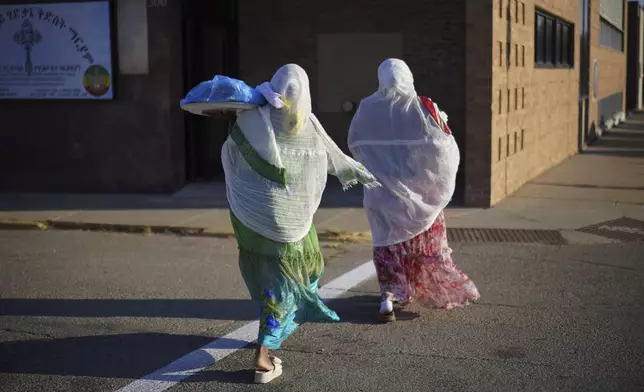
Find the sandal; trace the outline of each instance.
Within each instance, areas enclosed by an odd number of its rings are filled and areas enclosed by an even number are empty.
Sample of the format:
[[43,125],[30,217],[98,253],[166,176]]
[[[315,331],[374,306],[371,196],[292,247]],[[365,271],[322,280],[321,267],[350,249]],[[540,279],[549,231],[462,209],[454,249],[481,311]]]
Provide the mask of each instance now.
[[277,378],[283,373],[282,366],[282,362],[279,358],[271,356],[270,359],[273,365],[273,369],[268,371],[264,371],[256,370],[255,373],[254,382],[258,384],[264,384],[268,383]]
[[382,322],[391,322],[396,321],[395,314],[393,308],[393,304],[390,299],[386,299],[381,302],[380,309],[378,313],[379,319]]
[[384,322],[382,323],[395,322],[396,320],[395,314],[392,310],[392,312],[386,313],[378,313],[378,317],[379,321]]

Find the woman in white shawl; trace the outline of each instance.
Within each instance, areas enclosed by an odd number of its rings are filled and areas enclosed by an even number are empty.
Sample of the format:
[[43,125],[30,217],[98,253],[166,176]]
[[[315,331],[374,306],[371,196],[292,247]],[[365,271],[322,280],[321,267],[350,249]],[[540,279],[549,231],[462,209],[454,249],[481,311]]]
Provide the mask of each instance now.
[[257,349],[254,362],[256,383],[267,383],[282,374],[282,362],[277,357],[269,356],[268,351],[279,348],[282,342],[303,322],[309,320],[338,320],[337,314],[323,304],[318,291],[318,282],[323,273],[324,264],[315,229],[312,222],[326,184],[328,173],[338,177],[344,188],[360,183],[368,187],[379,185],[375,179],[363,166],[344,154],[328,136],[312,112],[308,77],[301,67],[291,64],[280,68],[269,82],[257,87],[269,103],[265,106],[238,114],[230,136],[223,146],[222,155],[232,222],[239,248],[239,266],[251,296],[260,306],[260,325]]
[[394,321],[393,302],[405,304],[412,300],[430,307],[448,308],[459,307],[479,298],[479,294],[475,286],[463,272],[453,264],[447,241],[444,211],[453,194],[460,157],[458,148],[447,124],[447,117],[429,98],[416,96],[412,72],[402,60],[388,59],[378,68],[379,90],[362,101],[353,119],[349,133],[349,147],[354,156],[382,183],[382,187],[364,190],[364,205],[373,234],[374,256],[382,297],[379,315],[382,321]]

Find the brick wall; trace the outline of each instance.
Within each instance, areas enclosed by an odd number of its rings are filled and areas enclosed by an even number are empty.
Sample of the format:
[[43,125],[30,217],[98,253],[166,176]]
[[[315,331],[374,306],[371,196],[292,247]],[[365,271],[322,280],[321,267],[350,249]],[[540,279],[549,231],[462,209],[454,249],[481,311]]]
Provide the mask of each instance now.
[[[314,101],[321,83],[334,83],[316,78],[318,65],[316,45],[318,34],[390,33],[403,35],[403,57],[414,71],[417,92],[432,96],[450,116],[450,122],[461,148],[462,158],[459,186],[464,192],[466,205],[491,206],[514,192],[528,181],[578,152],[579,37],[580,0],[499,0],[408,2],[405,6],[361,0],[348,3],[337,0],[303,4],[294,0],[281,0],[269,3],[256,0],[240,1],[240,75],[250,83],[258,83],[269,78],[280,65],[290,62],[300,63],[309,73]],[[538,7],[574,24],[574,69],[542,69],[534,67],[534,35],[535,11]],[[599,38],[598,2],[593,1],[591,60],[598,57],[602,64],[600,71],[600,97],[622,89],[625,82],[625,55],[598,48]],[[346,131],[352,115],[341,113],[321,113],[321,119],[330,134],[342,147],[346,148]],[[373,78],[375,90],[376,69],[365,71],[365,77]],[[591,121],[597,114],[597,102],[590,104]]]
[[[514,192],[531,179],[577,152],[579,71],[579,34],[575,32],[575,67],[571,69],[542,69],[534,67],[534,41],[535,9],[538,7],[577,25],[579,17],[579,0],[494,0],[493,31],[494,49],[493,53],[492,86],[491,189],[489,202],[492,206]],[[508,28],[511,32],[508,38]]]
[[466,144],[466,153],[461,165],[465,167],[465,204],[471,206],[489,206],[491,188],[491,173],[492,113],[490,109],[492,93],[493,43],[492,37],[493,23],[493,0],[466,1],[466,23],[467,27],[466,46]]
[[[338,0],[330,0],[322,2],[305,2],[294,0],[277,0],[273,1],[245,0],[239,2],[240,76],[250,84],[259,83],[269,79],[278,67],[287,63],[297,63],[306,70],[310,78],[314,109],[328,132],[342,148],[346,149],[346,140],[348,128],[352,115],[345,113],[319,113],[317,105],[318,90],[322,83],[334,83],[334,80],[318,80],[317,42],[319,34],[401,34],[403,59],[407,62],[414,73],[416,89],[419,94],[431,96],[450,117],[450,124],[456,136],[462,151],[465,155],[465,49],[465,0],[410,1],[402,3],[356,0],[349,2]],[[377,64],[371,69],[365,69],[362,77],[372,79],[373,91],[377,89]],[[458,181],[463,184],[462,170]]]

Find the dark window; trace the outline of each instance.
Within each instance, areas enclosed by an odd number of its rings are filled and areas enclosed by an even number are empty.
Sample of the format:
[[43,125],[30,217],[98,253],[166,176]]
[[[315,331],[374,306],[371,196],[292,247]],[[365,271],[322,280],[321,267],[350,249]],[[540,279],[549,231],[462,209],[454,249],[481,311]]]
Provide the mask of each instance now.
[[555,67],[570,68],[574,67],[574,57],[573,34],[574,30],[573,25],[565,21],[547,13],[537,10],[535,18],[535,65],[538,67]]
[[553,40],[554,36],[553,32],[554,24],[554,20],[551,18],[546,18],[545,31],[545,63],[548,65],[553,65],[554,56],[553,49]]
[[600,18],[600,45],[604,47],[610,48],[619,51],[623,51],[623,33],[620,29],[609,22],[605,18]]
[[581,12],[580,19],[580,37],[579,41],[580,49],[580,97],[584,98],[588,97],[590,84],[589,82],[590,78],[590,45],[589,40],[590,18],[590,0],[580,0],[580,5],[579,7]]
[[537,63],[543,63],[545,58],[545,19],[543,15],[537,14],[536,17],[535,48],[535,59]]
[[562,27],[562,23],[556,21],[555,49],[555,53],[556,57],[555,59],[555,63],[559,66],[563,64],[563,57],[562,48],[563,44]]
[[572,54],[569,50],[569,43],[573,38],[570,30],[568,25],[562,25],[562,43],[561,48],[562,58],[563,64],[571,63],[572,58]]

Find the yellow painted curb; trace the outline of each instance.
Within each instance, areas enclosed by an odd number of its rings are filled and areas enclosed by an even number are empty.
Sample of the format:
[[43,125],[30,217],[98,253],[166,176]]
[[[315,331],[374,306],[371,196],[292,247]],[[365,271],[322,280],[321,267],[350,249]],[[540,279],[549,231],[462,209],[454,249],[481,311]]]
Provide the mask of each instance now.
[[[225,239],[233,239],[235,236],[233,232],[224,232],[210,231],[205,228],[201,228],[170,226],[139,225],[117,224],[65,221],[34,221],[0,220],[0,230],[53,230],[90,231],[122,233],[152,235],[153,234],[169,234],[185,236],[203,237]],[[372,244],[371,232],[348,232],[332,229],[318,231],[318,237],[320,242],[364,244]]]
[[370,232],[347,232],[339,230],[329,229],[318,232],[318,237],[320,241],[333,242],[337,242],[359,244],[372,244],[372,236]]
[[3,230],[46,230],[50,228],[46,223],[37,221],[29,221],[7,220],[0,220],[0,229]]
[[200,235],[206,230],[202,228],[197,228],[170,226],[165,226],[143,225],[115,224],[84,222],[62,221],[48,221],[49,226],[53,229],[60,230],[69,230],[92,231],[143,234],[149,235],[152,234],[170,234],[190,236],[195,236]]

